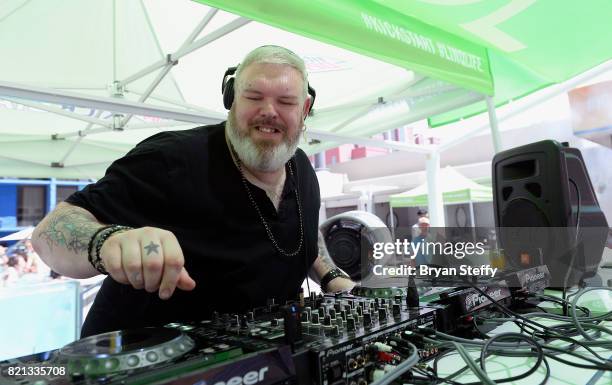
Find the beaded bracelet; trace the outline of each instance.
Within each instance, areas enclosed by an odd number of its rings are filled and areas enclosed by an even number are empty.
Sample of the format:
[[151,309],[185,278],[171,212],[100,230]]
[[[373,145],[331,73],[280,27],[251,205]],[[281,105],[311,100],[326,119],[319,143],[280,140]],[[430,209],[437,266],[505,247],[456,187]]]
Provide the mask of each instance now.
[[88,251],[87,255],[89,263],[93,266],[93,256],[92,254],[94,242],[95,238],[103,231],[113,226],[114,225],[106,225],[97,229],[91,237],[88,244]]
[[95,257],[91,263],[94,268],[103,274],[108,275],[103,262],[100,256],[100,251],[105,241],[112,235],[118,232],[125,231],[133,229],[132,227],[119,225],[111,225],[102,231],[100,236],[95,242]]

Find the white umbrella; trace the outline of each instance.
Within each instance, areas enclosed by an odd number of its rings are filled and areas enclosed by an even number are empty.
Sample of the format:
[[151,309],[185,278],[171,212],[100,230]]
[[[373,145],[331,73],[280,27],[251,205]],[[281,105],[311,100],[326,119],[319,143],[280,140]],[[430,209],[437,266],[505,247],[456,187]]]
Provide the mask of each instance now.
[[34,226],[30,226],[14,233],[8,235],[4,237],[0,238],[0,241],[17,241],[26,239],[30,239],[33,231],[35,227]]

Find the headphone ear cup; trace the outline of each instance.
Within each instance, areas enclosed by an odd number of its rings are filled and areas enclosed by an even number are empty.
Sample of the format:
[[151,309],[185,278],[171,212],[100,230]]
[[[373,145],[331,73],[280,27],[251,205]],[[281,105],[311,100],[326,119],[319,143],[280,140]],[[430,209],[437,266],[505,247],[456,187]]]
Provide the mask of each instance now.
[[223,102],[224,106],[227,110],[231,109],[232,103],[233,105],[234,95],[234,78],[232,77],[226,81],[225,86],[223,92]]

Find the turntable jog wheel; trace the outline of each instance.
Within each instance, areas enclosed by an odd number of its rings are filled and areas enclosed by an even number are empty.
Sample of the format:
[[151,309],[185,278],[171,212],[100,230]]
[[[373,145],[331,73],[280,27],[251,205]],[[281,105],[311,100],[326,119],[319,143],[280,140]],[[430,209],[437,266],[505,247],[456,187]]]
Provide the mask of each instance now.
[[111,332],[88,337],[74,342],[60,349],[58,358],[66,362],[69,374],[76,375],[81,374],[85,376],[97,376],[141,368],[162,363],[176,359],[194,348],[195,344],[193,340],[181,331],[167,328],[145,328],[139,329]]

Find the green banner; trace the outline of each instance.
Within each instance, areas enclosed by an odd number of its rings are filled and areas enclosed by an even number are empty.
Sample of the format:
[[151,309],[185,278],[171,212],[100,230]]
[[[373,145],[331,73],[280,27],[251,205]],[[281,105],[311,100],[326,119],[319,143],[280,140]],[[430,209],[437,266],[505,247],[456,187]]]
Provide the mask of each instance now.
[[321,41],[412,70],[420,74],[446,81],[455,85],[485,94],[492,95],[494,89],[487,50],[482,47],[404,14],[371,1],[337,0],[332,1],[316,0],[195,0],[197,1],[260,22]]

